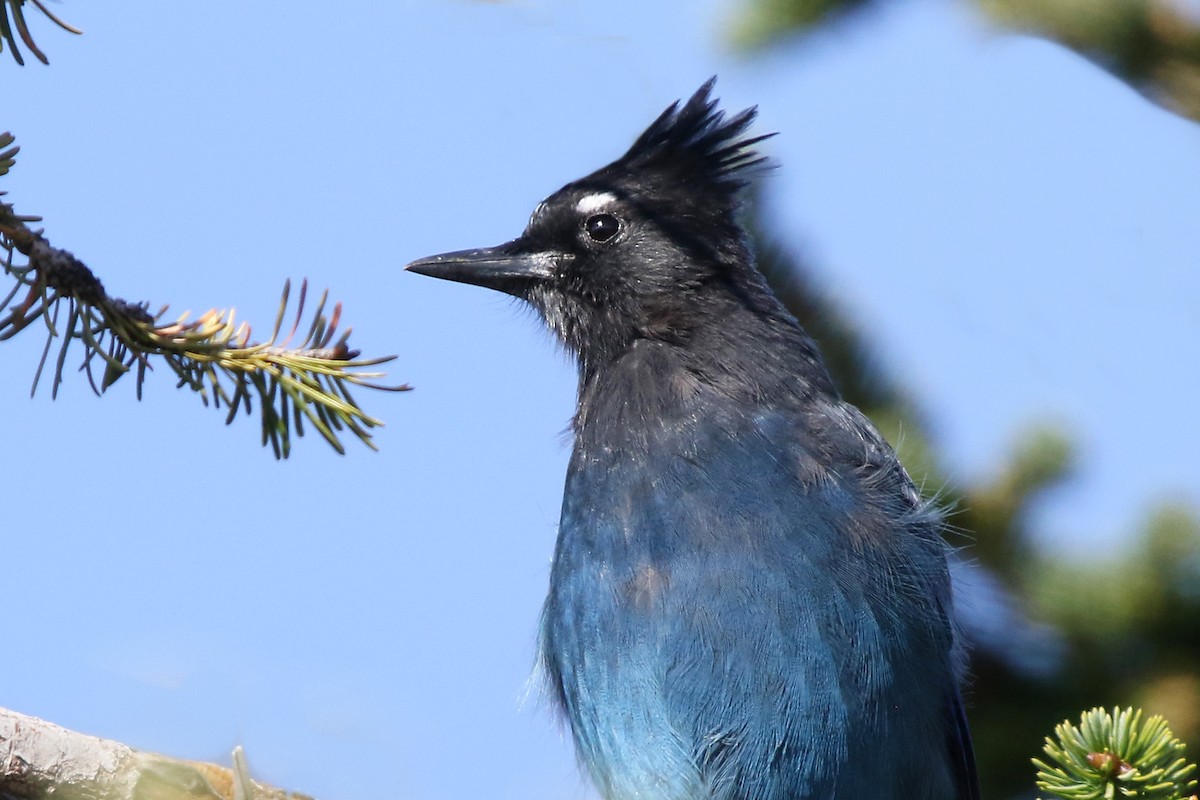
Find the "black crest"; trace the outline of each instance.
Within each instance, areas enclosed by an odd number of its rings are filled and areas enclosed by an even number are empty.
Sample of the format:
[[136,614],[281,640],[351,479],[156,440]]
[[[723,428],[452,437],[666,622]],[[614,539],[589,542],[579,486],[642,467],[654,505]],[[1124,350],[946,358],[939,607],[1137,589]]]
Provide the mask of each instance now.
[[743,136],[757,115],[757,107],[746,109],[728,118],[711,95],[716,79],[714,75],[681,106],[678,101],[669,106],[639,137],[620,159],[596,173],[592,178],[625,185],[632,178],[640,184],[643,191],[655,195],[669,195],[685,188],[689,193],[703,193],[710,203],[723,197],[731,201],[738,190],[745,186],[752,171],[768,161],[754,149],[754,145],[774,135]]

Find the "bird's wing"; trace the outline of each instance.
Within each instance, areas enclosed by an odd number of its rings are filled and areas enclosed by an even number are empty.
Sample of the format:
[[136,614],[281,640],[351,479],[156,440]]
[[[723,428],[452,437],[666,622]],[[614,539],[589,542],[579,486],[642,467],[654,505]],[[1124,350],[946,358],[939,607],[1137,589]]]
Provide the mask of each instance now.
[[951,717],[951,723],[948,727],[947,746],[951,756],[951,763],[956,783],[956,797],[960,800],[980,800],[980,791],[973,747],[962,700],[958,691],[952,691],[948,710]]

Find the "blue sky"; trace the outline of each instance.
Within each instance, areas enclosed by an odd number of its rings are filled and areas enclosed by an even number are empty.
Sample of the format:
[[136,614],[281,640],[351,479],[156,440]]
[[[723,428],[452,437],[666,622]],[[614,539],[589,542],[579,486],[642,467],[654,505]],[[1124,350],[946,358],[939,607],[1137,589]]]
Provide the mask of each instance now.
[[265,331],[286,277],[331,287],[366,354],[398,353],[390,374],[416,392],[358,398],[386,421],[377,455],[353,444],[343,459],[313,438],[298,442],[291,462],[275,463],[248,419],[229,427],[159,373],[139,405],[122,383],[101,401],[70,374],[56,402],[27,392],[43,341],[33,330],[3,345],[0,408],[8,408],[5,545],[10,651],[0,667],[1,705],[140,747],[198,759],[222,759],[240,742],[259,777],[322,798],[586,798],[568,743],[528,683],[568,450],[563,433],[573,408],[574,372],[528,315],[499,295],[401,273],[403,263],[430,252],[499,243],[517,234],[542,196],[619,155],[657,112],[714,74],[727,107],[761,106],[757,130],[782,132],[765,146],[781,166],[765,184],[769,215],[927,413],[953,473],[963,484],[986,475],[1029,424],[1063,422],[1080,444],[1077,478],[1040,505],[1033,521],[1044,543],[1082,554],[1110,551],[1155,502],[1174,496],[1200,505],[1196,465],[1200,278],[1195,245],[1200,133],[1070,53],[1042,41],[996,34],[958,3],[930,0],[891,6],[859,23],[749,59],[727,49],[728,2],[406,2],[349,6],[215,2],[171,5],[132,0],[113,6],[66,2],[60,13],[87,33],[71,38],[30,15],[51,67],[6,64],[2,125],[24,146],[16,170],[2,181],[19,211],[42,214],[50,240],[82,257],[115,295],[196,311],[230,305]]

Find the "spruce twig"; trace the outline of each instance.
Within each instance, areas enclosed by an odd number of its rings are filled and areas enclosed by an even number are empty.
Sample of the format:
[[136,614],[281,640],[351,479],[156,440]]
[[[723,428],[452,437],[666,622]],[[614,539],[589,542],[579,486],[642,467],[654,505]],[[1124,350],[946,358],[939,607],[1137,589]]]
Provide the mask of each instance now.
[[[16,280],[0,306],[0,341],[8,340],[39,319],[47,328],[47,339],[31,392],[35,392],[56,345],[51,392],[56,397],[72,345],[80,343],[83,351],[81,368],[94,392],[100,395],[130,371],[136,374],[136,393],[140,400],[146,372],[164,361],[176,375],[179,386],[198,392],[204,404],[227,408],[227,424],[241,412],[252,413],[255,399],[261,408],[263,444],[270,444],[277,459],[290,455],[292,430],[300,437],[307,422],[340,453],[345,453],[339,434],[346,429],[374,450],[369,430],[383,423],[363,411],[350,394],[350,386],[401,392],[410,387],[380,385],[383,373],[369,369],[392,360],[394,356],[364,359],[348,345],[349,329],[339,333],[340,303],[327,312],[327,292],[322,294],[307,328],[302,328],[307,296],[307,282],[301,285],[290,331],[280,340],[291,297],[291,282],[286,284],[271,336],[264,342],[252,343],[250,325],[236,322],[234,310],[211,310],[190,322],[188,312],[171,321],[166,319],[166,307],[151,315],[147,303],[132,303],[109,295],[91,270],[71,253],[51,245],[43,233],[28,226],[40,218],[16,214],[0,192],[0,254],[4,273]],[[0,134],[0,176],[6,173],[16,153],[10,134]]]
[[1055,727],[1055,739],[1047,738],[1044,749],[1050,763],[1032,759],[1038,771],[1037,787],[1065,800],[1093,800],[1118,798],[1141,798],[1145,800],[1195,800],[1196,781],[1192,776],[1197,767],[1182,756],[1186,745],[1174,737],[1162,716],[1153,716],[1143,722],[1141,710],[1114,708],[1111,713],[1100,707],[1082,713],[1078,727],[1066,721]]

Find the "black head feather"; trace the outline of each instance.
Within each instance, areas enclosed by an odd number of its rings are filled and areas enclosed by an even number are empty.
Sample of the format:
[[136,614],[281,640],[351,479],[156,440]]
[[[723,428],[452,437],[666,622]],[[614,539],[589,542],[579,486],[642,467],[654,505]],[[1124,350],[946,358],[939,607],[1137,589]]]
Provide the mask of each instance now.
[[718,100],[711,95],[716,79],[714,75],[681,106],[678,101],[669,106],[639,137],[621,158],[584,180],[616,186],[644,200],[661,200],[669,202],[678,214],[680,201],[691,198],[714,211],[726,212],[736,207],[738,191],[747,185],[752,173],[767,164],[767,158],[756,151],[753,146],[775,134],[743,138],[758,113],[754,106],[729,117],[717,108]]
[[767,162],[753,147],[768,136],[746,136],[757,110],[752,107],[727,117],[712,96],[715,78],[708,81],[684,103],[673,103],[640,135],[625,154],[607,166],[556,191],[538,206],[521,236],[499,247],[445,254],[414,263],[410,268],[432,275],[488,286],[529,301],[579,361],[583,378],[617,358],[638,340],[655,340],[683,348],[701,329],[719,327],[744,314],[792,329],[796,324],[772,295],[757,269],[737,214],[741,193],[755,169]]

